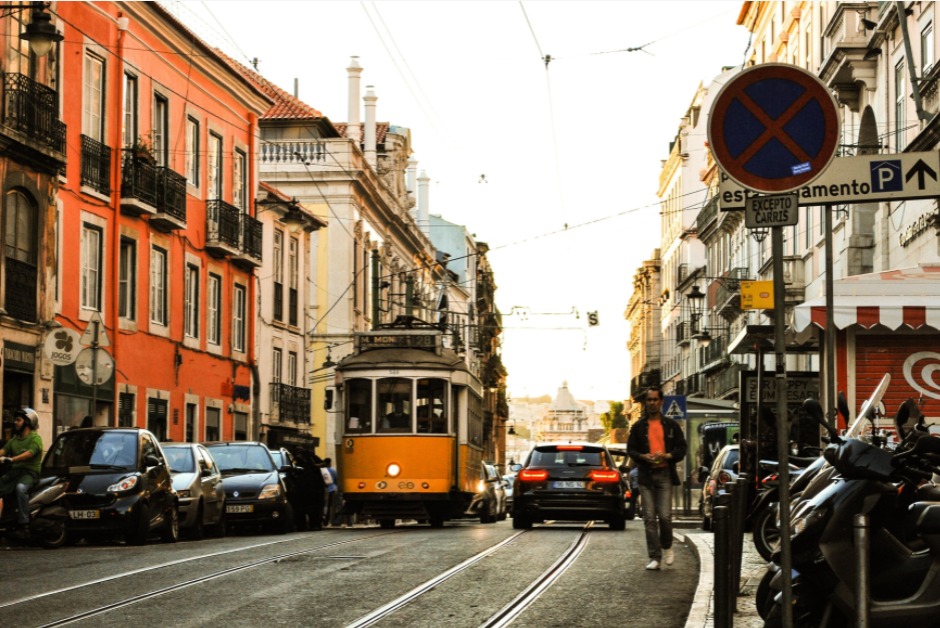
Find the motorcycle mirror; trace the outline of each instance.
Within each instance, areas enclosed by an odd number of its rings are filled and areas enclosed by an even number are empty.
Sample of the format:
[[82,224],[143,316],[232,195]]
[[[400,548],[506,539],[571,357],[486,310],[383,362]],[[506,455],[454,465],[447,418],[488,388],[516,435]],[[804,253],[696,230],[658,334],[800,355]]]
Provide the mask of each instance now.
[[903,403],[899,407],[894,420],[896,430],[900,439],[904,440],[908,433],[905,428],[910,416],[910,398]]
[[837,397],[837,407],[838,411],[842,416],[846,423],[849,423],[850,419],[850,413],[848,403],[844,391],[839,391]]
[[810,398],[805,400],[802,405],[803,411],[809,416],[814,419],[827,430],[831,438],[838,439],[838,431],[825,419],[823,409],[819,401],[815,399]]

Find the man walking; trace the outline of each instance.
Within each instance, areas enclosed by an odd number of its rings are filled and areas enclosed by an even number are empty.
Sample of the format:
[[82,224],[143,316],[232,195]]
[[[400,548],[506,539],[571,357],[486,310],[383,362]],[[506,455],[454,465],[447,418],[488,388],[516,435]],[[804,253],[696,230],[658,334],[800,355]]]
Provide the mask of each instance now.
[[661,564],[672,565],[675,558],[672,548],[673,536],[671,516],[673,486],[681,484],[675,465],[685,457],[687,446],[681,427],[677,421],[662,415],[663,391],[655,385],[646,391],[646,414],[632,426],[628,439],[627,452],[638,468],[638,481],[643,509],[643,516],[649,559],[646,570],[659,570]]

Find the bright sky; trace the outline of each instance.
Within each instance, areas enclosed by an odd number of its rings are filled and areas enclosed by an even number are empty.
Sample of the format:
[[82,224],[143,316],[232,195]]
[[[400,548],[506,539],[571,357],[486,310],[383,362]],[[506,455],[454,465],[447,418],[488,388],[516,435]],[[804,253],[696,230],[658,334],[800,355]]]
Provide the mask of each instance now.
[[[221,1],[166,3],[200,36],[246,64],[257,58],[259,72],[289,92],[299,80],[299,97],[337,123],[347,120],[346,68],[352,55],[359,55],[363,86],[375,85],[378,120],[410,128],[418,166],[431,177],[430,212],[462,225],[490,247],[504,325],[503,356],[512,397],[553,394],[565,380],[576,399],[625,399],[629,394],[628,327],[623,317],[636,269],[659,246],[660,230],[656,192],[660,168],[699,82],[709,83],[725,66],[741,65],[749,39],[745,27],[735,25],[742,3],[710,1],[538,1],[338,2]],[[598,312],[599,326],[588,327],[588,312]]]

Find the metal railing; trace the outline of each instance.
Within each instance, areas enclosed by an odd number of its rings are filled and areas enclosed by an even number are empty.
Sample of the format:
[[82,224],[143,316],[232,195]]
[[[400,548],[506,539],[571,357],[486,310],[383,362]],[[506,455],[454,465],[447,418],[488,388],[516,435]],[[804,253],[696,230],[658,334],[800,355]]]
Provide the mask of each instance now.
[[157,205],[158,211],[169,215],[181,221],[186,222],[186,178],[167,167],[158,167]]
[[124,149],[121,189],[121,198],[126,199],[131,198],[136,199],[155,207],[157,203],[157,193],[158,181],[157,172],[158,168],[152,164],[137,158],[131,150]]
[[81,185],[90,187],[100,193],[106,195],[111,194],[110,180],[111,148],[85,135],[81,135]]
[[219,199],[207,200],[207,238],[211,241],[223,242],[237,249],[240,243],[240,213],[236,207]]
[[251,257],[257,260],[262,260],[262,249],[263,227],[262,223],[254,217],[241,212],[239,217],[241,228],[241,250]]
[[288,422],[308,424],[311,422],[311,390],[280,383],[270,383],[271,409],[271,419],[278,422]]
[[3,103],[2,120],[4,125],[26,135],[44,147],[64,154],[66,145],[66,125],[58,119],[58,96],[56,91],[19,73],[3,73]]
[[5,289],[4,308],[9,316],[27,322],[37,322],[37,294],[38,272],[37,266],[9,257],[5,258]]

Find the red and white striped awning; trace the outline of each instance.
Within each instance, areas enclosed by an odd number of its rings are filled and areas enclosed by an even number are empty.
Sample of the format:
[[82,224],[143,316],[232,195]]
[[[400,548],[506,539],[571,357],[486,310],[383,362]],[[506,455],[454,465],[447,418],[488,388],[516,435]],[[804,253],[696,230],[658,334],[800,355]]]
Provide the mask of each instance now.
[[[879,324],[892,330],[905,326],[912,329],[917,329],[925,326],[940,330],[940,264],[923,263],[915,267],[847,277],[834,282],[833,299],[833,322],[839,330],[855,325],[867,329]],[[799,333],[813,323],[822,328],[826,327],[825,297],[818,297],[794,307],[794,328]]]

